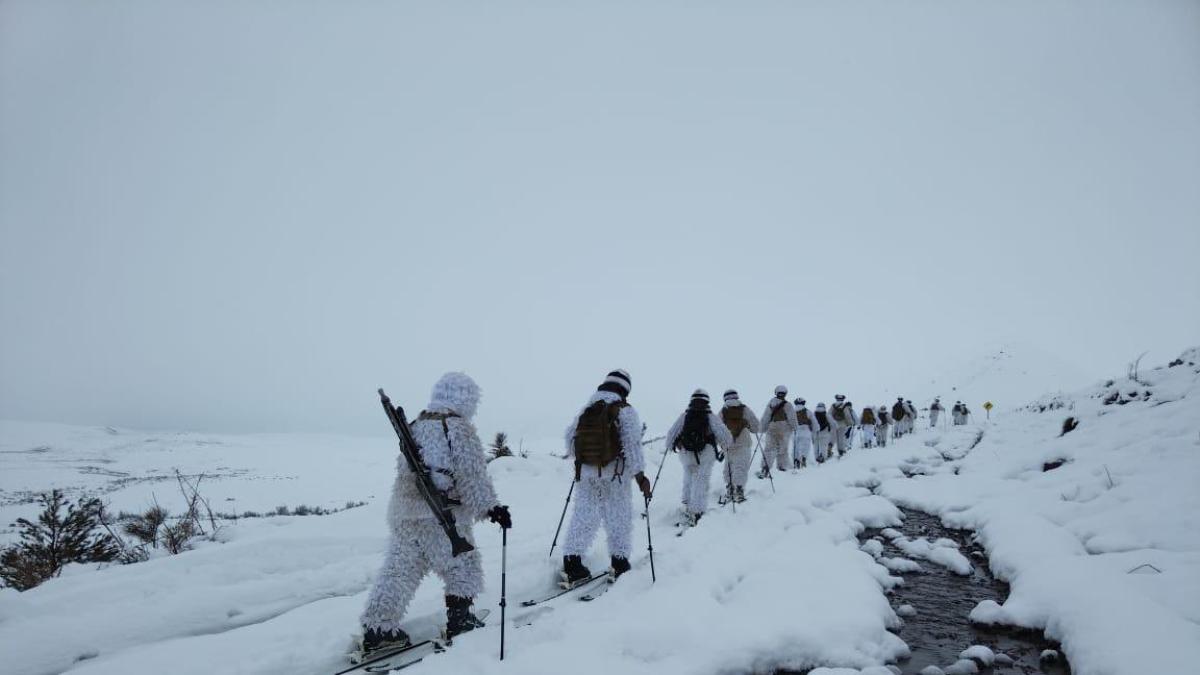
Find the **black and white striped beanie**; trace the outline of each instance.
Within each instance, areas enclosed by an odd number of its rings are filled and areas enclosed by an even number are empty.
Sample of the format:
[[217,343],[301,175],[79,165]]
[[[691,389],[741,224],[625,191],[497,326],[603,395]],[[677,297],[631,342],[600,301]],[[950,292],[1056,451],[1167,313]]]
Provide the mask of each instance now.
[[608,374],[605,379],[603,384],[613,384],[623,389],[627,397],[631,391],[631,379],[629,374],[623,369],[616,369]]
[[696,389],[692,394],[691,398],[694,400],[701,400],[707,404],[710,400],[709,394],[703,389]]
[[726,403],[730,403],[737,402],[739,398],[738,392],[733,389],[727,389],[723,395],[723,399]]
[[842,394],[838,394],[836,395],[835,396],[835,400],[840,402],[845,400],[846,396]]

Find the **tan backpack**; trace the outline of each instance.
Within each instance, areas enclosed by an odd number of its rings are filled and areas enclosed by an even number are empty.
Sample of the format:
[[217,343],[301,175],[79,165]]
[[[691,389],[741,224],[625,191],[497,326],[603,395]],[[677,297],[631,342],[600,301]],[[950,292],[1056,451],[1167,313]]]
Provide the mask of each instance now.
[[621,456],[622,452],[618,419],[621,409],[628,406],[623,400],[611,403],[601,400],[592,404],[580,414],[575,433],[574,444],[577,477],[581,465],[596,466],[598,475],[602,468]]
[[745,405],[739,405],[737,406],[724,406],[721,412],[721,418],[731,433],[735,438],[744,430],[749,426],[745,416]]
[[845,408],[845,403],[835,403],[831,408],[832,414],[832,418],[837,421],[843,423],[846,421]]
[[785,407],[785,401],[780,400],[779,404],[773,408],[771,413],[770,422],[787,422]]
[[874,410],[868,407],[864,409],[861,418],[861,423],[865,425],[873,425],[876,423]]
[[811,427],[811,421],[809,417],[807,409],[802,409],[796,411],[796,416],[798,424],[803,427]]

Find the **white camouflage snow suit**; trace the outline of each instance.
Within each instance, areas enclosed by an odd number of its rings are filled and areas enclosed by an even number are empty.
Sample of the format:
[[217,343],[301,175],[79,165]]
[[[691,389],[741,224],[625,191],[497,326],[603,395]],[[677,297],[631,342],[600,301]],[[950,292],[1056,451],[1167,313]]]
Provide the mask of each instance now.
[[[451,543],[421,495],[404,456],[400,454],[388,512],[391,534],[383,565],[370,592],[362,620],[364,628],[385,631],[398,631],[408,605],[424,576],[431,570],[443,579],[446,596],[473,598],[483,590],[483,577],[479,550],[474,550],[455,557],[451,555]],[[452,509],[459,533],[473,544],[473,522],[485,518],[497,501],[482,445],[472,421],[480,398],[480,389],[470,377],[462,373],[447,373],[435,384],[428,407],[410,426],[424,462],[432,471],[434,484],[462,504]]]
[[758,418],[752,410],[738,399],[726,399],[721,415],[723,422],[727,420],[727,411],[731,408],[740,408],[746,425],[733,439],[732,444],[726,449],[726,462],[725,479],[727,490],[732,485],[735,489],[740,488],[744,489],[750,472],[754,441],[754,435],[760,431],[760,426]]
[[[734,442],[731,433],[719,416],[707,410],[708,424],[712,439],[697,453],[681,447],[676,448],[687,414],[686,410],[675,422],[666,435],[666,448],[675,450],[678,454],[683,472],[682,499],[686,515],[694,521],[706,511],[712,469],[717,460],[718,447],[728,452]],[[706,400],[703,409],[708,409]]]
[[850,447],[850,435],[852,431],[858,424],[858,418],[850,402],[835,402],[830,409],[829,414],[833,427],[833,436],[839,456],[844,454]]
[[824,462],[832,457],[832,434],[833,430],[832,421],[829,417],[824,402],[817,405],[813,415],[813,419],[816,430],[814,437],[814,452],[818,462]]
[[876,439],[880,447],[887,447],[889,428],[891,425],[891,415],[886,406],[880,406],[877,410]]
[[944,410],[939,401],[935,400],[933,404],[931,405],[929,413],[931,422],[929,427],[936,428],[939,417]]
[[[600,468],[587,465],[581,466],[579,479],[574,488],[574,506],[563,549],[566,556],[585,556],[600,525],[604,526],[610,556],[628,559],[632,551],[631,536],[633,524],[632,495],[633,477],[644,471],[645,464],[642,446],[642,424],[637,412],[630,404],[620,410],[617,420],[623,458],[619,458]],[[591,397],[580,413],[598,400],[615,403],[621,400],[620,395],[607,391],[597,391]],[[574,439],[579,416],[578,414],[565,433],[567,455],[571,458],[575,457]]]
[[910,402],[906,400],[904,406],[907,413],[905,420],[905,433],[912,433],[915,429],[915,425],[917,418],[917,411],[914,405]]
[[775,466],[782,471],[789,469],[789,446],[797,427],[795,409],[791,402],[787,401],[785,391],[785,398],[775,397],[769,402],[761,418],[761,422],[765,437],[762,443],[765,467]]
[[860,431],[861,443],[863,448],[872,448],[875,444],[875,436],[877,421],[874,409],[868,405],[864,409],[859,419],[860,425],[859,427]]
[[812,412],[803,404],[795,405],[795,413],[797,424],[793,442],[793,461],[812,465],[816,460],[815,455],[810,458],[814,447],[814,442],[817,432],[817,425]]

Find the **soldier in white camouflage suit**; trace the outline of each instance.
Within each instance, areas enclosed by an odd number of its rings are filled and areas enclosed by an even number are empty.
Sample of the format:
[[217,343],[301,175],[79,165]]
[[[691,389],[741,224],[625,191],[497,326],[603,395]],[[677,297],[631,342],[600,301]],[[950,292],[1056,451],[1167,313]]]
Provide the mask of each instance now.
[[723,421],[711,411],[709,395],[701,388],[692,393],[687,409],[678,418],[666,435],[666,447],[678,453],[684,475],[682,496],[684,505],[684,524],[694,527],[706,511],[711,473],[714,465],[723,458],[721,450],[728,450],[733,443],[733,437]]
[[847,401],[845,395],[839,394],[835,396],[835,402],[830,409],[830,415],[833,425],[833,437],[839,457],[845,454],[850,448],[850,436],[853,430],[858,424],[858,418],[854,411],[851,403]]
[[643,427],[636,410],[626,401],[631,389],[630,375],[623,370],[613,370],[606,378],[568,428],[565,435],[567,454],[575,460],[576,482],[574,492],[575,504],[565,541],[562,577],[565,585],[574,585],[592,576],[582,560],[601,524],[606,531],[610,562],[609,574],[614,579],[630,569],[632,521],[632,485],[635,481],[646,499],[651,498],[651,484],[644,474],[645,463],[642,443]]
[[[805,398],[799,397],[794,400],[795,413],[797,425],[793,441],[793,468],[800,469],[807,465],[809,456],[814,447],[814,442],[817,432],[817,425],[812,413],[807,409]],[[817,461],[814,455],[813,462]]]
[[789,465],[789,448],[797,426],[794,406],[787,400],[787,388],[781,385],[775,388],[775,395],[768,404],[761,418],[764,436],[762,446],[764,459],[763,470],[758,473],[760,478],[766,477],[773,465],[781,471],[786,471]]
[[[405,458],[401,454],[388,512],[391,535],[384,562],[371,591],[361,619],[364,632],[361,647],[363,652],[408,644],[410,638],[400,627],[405,611],[422,579],[432,570],[444,581],[447,612],[447,633],[452,636],[482,625],[470,611],[473,598],[483,590],[483,576],[478,549],[452,556],[451,542],[423,498]],[[434,483],[455,505],[452,510],[460,536],[473,543],[472,523],[486,517],[506,528],[512,527],[507,507],[499,504],[489,475],[483,446],[472,421],[480,398],[480,388],[467,374],[453,372],[444,375],[434,386],[428,407],[409,425],[423,462],[431,470]]]
[[759,420],[752,410],[741,402],[737,392],[731,388],[723,394],[724,405],[720,413],[720,417],[733,436],[733,442],[726,453],[726,465],[725,469],[726,493],[724,500],[733,500],[739,503],[745,500],[744,488],[748,478],[752,460],[754,437],[760,430]]

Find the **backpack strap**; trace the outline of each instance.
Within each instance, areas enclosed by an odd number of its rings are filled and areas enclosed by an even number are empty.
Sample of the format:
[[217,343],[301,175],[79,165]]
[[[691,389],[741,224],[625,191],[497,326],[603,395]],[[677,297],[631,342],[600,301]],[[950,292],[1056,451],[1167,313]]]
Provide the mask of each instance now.
[[626,461],[625,450],[622,444],[619,417],[623,409],[630,406],[624,399],[620,399],[607,405],[606,413],[609,418],[610,429],[615,435],[614,442],[618,443],[619,451],[614,461],[613,476],[611,480],[620,482],[623,477]]

